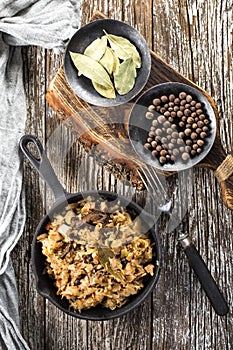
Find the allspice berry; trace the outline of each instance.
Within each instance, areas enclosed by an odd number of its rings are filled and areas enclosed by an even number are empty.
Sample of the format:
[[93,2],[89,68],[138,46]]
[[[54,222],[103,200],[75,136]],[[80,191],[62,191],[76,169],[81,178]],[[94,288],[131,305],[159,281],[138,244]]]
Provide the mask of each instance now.
[[154,150],[151,152],[152,156],[156,157],[159,153],[157,150]]
[[168,101],[168,97],[165,95],[164,95],[160,98],[163,103],[166,103]]
[[179,97],[181,100],[186,98],[187,94],[184,92],[180,92],[179,95]]
[[149,112],[155,111],[155,106],[153,105],[149,105],[147,109],[148,109]]
[[156,97],[153,101],[153,103],[155,106],[159,106],[161,104],[161,100],[157,98]]
[[157,119],[160,124],[161,122],[161,124],[165,122],[166,118],[162,115],[160,115]]
[[160,158],[159,156],[159,161],[162,165],[163,164],[166,162],[166,157],[162,156]]
[[147,112],[145,116],[146,116],[147,119],[152,119],[154,116],[155,115],[151,112]]
[[182,155],[182,159],[186,161],[190,158],[189,153],[188,152],[184,152]]

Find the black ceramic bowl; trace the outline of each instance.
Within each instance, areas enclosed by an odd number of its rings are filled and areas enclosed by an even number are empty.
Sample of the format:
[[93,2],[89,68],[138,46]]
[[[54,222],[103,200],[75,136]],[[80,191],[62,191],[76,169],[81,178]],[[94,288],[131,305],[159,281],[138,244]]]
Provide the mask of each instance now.
[[[151,57],[149,48],[145,40],[137,30],[124,22],[110,19],[101,19],[90,23],[79,29],[70,40],[66,48],[64,59],[64,70],[66,78],[71,87],[77,95],[85,101],[91,104],[104,107],[120,105],[129,101],[137,95],[144,87],[149,77],[151,66]],[[91,82],[91,80],[83,76],[78,77],[78,72],[73,63],[70,57],[69,51],[80,53],[84,53],[87,46],[96,39],[104,35],[103,30],[104,29],[110,34],[124,37],[134,44],[139,52],[142,62],[141,68],[137,69],[137,76],[135,84],[132,90],[128,93],[122,96],[116,93],[116,98],[112,99],[109,99],[102,96],[95,90]]]
[[[164,171],[181,171],[192,167],[201,161],[209,152],[214,142],[216,134],[216,119],[214,111],[206,96],[199,90],[189,85],[176,82],[170,82],[168,83],[159,84],[149,89],[138,98],[131,110],[129,121],[129,138],[134,149],[138,156],[146,163],[153,166],[158,169]],[[179,159],[173,163],[167,163],[162,166],[157,157],[152,157],[150,150],[146,150],[144,146],[148,137],[148,133],[150,129],[152,120],[146,118],[145,116],[148,106],[152,104],[153,99],[166,95],[174,94],[176,97],[183,91],[192,96],[196,101],[201,102],[203,111],[208,115],[210,122],[210,130],[207,137],[205,139],[205,143],[202,152],[185,162]]]

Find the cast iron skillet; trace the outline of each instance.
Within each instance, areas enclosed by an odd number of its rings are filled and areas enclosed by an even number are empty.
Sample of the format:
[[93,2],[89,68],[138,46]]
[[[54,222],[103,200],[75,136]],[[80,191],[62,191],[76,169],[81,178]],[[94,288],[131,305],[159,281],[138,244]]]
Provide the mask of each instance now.
[[[44,179],[54,194],[55,202],[53,206],[40,222],[35,232],[32,244],[32,265],[36,280],[37,289],[40,294],[47,299],[64,312],[72,316],[83,319],[94,320],[107,320],[122,316],[136,307],[143,302],[152,291],[158,280],[161,267],[161,244],[158,232],[155,224],[153,218],[134,202],[113,192],[103,191],[86,191],[73,194],[67,193],[58,180],[47,157],[39,140],[35,137],[31,135],[24,135],[20,141],[20,147],[24,154],[38,172]],[[45,232],[45,226],[52,218],[54,214],[60,212],[70,203],[76,202],[91,195],[96,198],[102,198],[108,201],[110,205],[116,201],[120,201],[121,205],[126,208],[135,217],[140,215],[145,231],[149,232],[151,238],[155,243],[154,253],[157,264],[155,264],[155,272],[153,277],[148,277],[145,281],[145,287],[137,294],[131,297],[127,303],[120,308],[113,310],[97,306],[88,310],[84,310],[80,313],[70,308],[67,300],[57,295],[52,279],[46,274],[44,274],[45,258],[42,252],[41,243],[37,242],[37,236]],[[28,148],[28,143],[32,143],[36,146],[39,156],[38,160]]]

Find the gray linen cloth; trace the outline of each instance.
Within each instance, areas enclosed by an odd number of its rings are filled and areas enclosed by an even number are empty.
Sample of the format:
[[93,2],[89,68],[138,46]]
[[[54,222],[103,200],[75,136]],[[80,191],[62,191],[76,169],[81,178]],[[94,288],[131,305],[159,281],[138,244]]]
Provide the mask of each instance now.
[[18,302],[14,271],[11,264],[10,254],[23,231],[25,220],[25,211],[22,190],[22,178],[18,147],[19,138],[24,134],[26,115],[26,105],[23,81],[23,71],[21,51],[21,45],[35,45],[62,51],[65,43],[79,25],[79,0],[13,0],[2,0],[0,4],[0,128],[0,254],[0,349],[30,349],[20,334],[19,327]]

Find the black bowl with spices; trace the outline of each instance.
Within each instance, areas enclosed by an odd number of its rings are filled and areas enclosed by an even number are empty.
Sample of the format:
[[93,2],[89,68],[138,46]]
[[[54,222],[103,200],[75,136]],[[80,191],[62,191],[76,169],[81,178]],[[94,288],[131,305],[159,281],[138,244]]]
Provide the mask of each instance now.
[[146,91],[135,103],[131,111],[129,121],[129,138],[136,153],[147,163],[161,170],[168,171],[176,171],[188,169],[201,161],[207,154],[210,150],[214,142],[216,133],[216,120],[214,112],[211,105],[205,95],[199,90],[190,85],[176,82],[170,82],[157,85]]
[[[87,24],[79,29],[70,40],[66,48],[64,59],[64,70],[65,76],[70,86],[79,97],[85,101],[93,105],[106,107],[111,106],[116,106],[127,102],[134,98],[144,87],[149,77],[151,66],[151,59],[149,47],[145,40],[139,32],[131,26],[121,21],[110,19],[99,19]],[[127,56],[127,51],[132,49],[133,55],[129,54],[128,60],[120,57],[122,52],[114,51],[115,47],[110,45],[109,35],[120,37],[128,40],[129,48],[122,54]],[[116,88],[114,74],[120,71],[118,68],[124,61],[126,70],[130,69],[132,74],[125,74],[126,80],[119,87],[120,91],[129,84],[131,90],[118,92]],[[106,87],[99,86],[106,83],[111,85],[110,92],[114,93],[115,97],[108,98],[96,91],[101,91],[106,95]],[[98,53],[103,47],[103,39],[106,45],[108,53],[103,60],[102,52],[98,57]],[[111,58],[111,54],[113,54],[113,61],[117,62],[117,69],[112,67],[110,73],[107,71],[111,68],[108,65]],[[76,58],[79,67],[82,63],[82,59],[86,59],[79,71],[74,63]],[[130,62],[131,57],[134,57],[134,54],[138,55],[136,61]],[[100,74],[100,78],[92,75],[98,71]],[[121,76],[118,75],[118,85],[121,84]],[[92,50],[90,46],[97,40],[98,40]],[[96,79],[95,82],[86,76],[90,76]],[[132,76],[131,82],[127,81],[129,76]],[[92,62],[93,55],[97,62]],[[89,48],[89,52],[86,52],[87,48]],[[109,77],[105,76],[108,72]],[[99,63],[103,67],[99,67]],[[119,49],[119,44],[116,49]],[[82,57],[87,55],[89,57]]]

